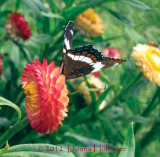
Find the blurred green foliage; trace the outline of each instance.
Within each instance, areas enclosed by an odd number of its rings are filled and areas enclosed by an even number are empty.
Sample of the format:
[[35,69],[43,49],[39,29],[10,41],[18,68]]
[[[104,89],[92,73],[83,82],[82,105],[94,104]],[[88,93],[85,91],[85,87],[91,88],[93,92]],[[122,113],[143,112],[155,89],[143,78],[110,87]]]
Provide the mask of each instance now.
[[[63,145],[72,144],[76,146],[89,146],[92,144],[97,144],[109,143],[115,147],[122,147],[128,127],[130,122],[134,122],[134,126],[136,146],[136,157],[158,156],[159,151],[159,147],[160,117],[159,119],[160,90],[158,86],[152,84],[144,78],[135,65],[133,60],[130,56],[133,46],[139,43],[146,43],[150,40],[160,44],[160,29],[159,25],[160,17],[160,4],[158,0],[150,1],[140,0],[142,1],[132,0],[94,0],[90,1],[84,0],[8,0],[0,0],[0,51],[3,55],[3,73],[0,82],[0,95],[14,103],[21,109],[22,117],[25,117],[25,97],[24,92],[21,88],[20,82],[21,74],[26,64],[38,58],[42,61],[44,56],[50,63],[53,59],[58,67],[62,58],[63,40],[63,26],[67,24],[69,20],[74,20],[80,13],[89,8],[93,8],[103,19],[105,27],[105,31],[102,36],[95,38],[90,38],[83,36],[76,30],[73,41],[73,48],[90,43],[94,45],[99,51],[103,51],[108,45],[120,49],[122,58],[129,58],[128,62],[122,65],[104,70],[100,77],[103,82],[107,84],[107,87],[102,95],[96,100],[93,92],[91,92],[92,101],[90,105],[86,105],[81,94],[69,95],[70,100],[68,116],[63,122],[63,126],[51,135],[47,134],[43,135],[39,134],[32,129],[29,125],[9,140],[9,145],[25,144],[30,143],[38,143],[58,145],[63,144]],[[25,17],[32,30],[32,37],[27,41],[20,40],[19,43],[10,40],[6,35],[5,25],[10,11],[22,13]],[[0,137],[17,119],[17,113],[11,108],[7,106],[0,107]],[[87,152],[85,156],[104,156],[112,157],[116,155],[115,153]],[[81,81],[73,83],[67,81],[68,88],[70,92],[74,92]],[[107,104],[103,110],[99,111],[98,108],[103,99]],[[75,156],[84,156],[83,152],[75,152]],[[87,77],[81,79],[87,82]],[[27,151],[31,151],[27,145]]]

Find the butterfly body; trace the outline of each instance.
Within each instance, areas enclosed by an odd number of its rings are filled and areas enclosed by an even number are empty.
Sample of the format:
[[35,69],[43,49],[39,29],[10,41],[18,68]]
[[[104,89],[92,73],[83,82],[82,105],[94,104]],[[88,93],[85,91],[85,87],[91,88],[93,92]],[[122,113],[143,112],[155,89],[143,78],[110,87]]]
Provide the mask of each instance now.
[[61,63],[62,71],[62,75],[63,73],[66,77],[66,79],[70,79],[80,77],[100,70],[103,69],[123,63],[123,62],[127,60],[123,59],[117,59],[103,56],[102,53],[97,50],[91,45],[82,46],[75,49],[71,49],[72,42],[73,36],[74,24],[71,20],[65,28],[64,26],[64,41],[63,56],[62,65]]

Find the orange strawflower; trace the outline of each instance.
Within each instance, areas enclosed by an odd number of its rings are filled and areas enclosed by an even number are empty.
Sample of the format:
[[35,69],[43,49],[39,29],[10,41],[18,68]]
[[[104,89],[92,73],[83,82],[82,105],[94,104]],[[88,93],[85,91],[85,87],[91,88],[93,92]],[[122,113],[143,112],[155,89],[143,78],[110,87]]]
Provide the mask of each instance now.
[[37,132],[45,134],[48,130],[51,135],[55,129],[56,132],[60,123],[61,126],[62,124],[62,120],[64,120],[64,117],[67,117],[67,106],[69,102],[69,98],[67,96],[68,92],[67,87],[65,83],[65,76],[61,74],[61,67],[55,68],[55,64],[53,61],[48,65],[47,61],[44,58],[42,66],[38,59],[37,58],[36,62],[31,62],[31,64],[27,64],[27,66],[22,74],[22,88],[24,88],[26,96],[26,107],[27,117],[30,122],[31,127],[37,131]]

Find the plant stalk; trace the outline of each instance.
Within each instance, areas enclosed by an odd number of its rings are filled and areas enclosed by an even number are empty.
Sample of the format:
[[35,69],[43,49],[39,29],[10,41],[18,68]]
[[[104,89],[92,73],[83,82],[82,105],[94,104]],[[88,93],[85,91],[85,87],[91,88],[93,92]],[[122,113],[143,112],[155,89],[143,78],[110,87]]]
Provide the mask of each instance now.
[[1,136],[0,139],[0,148],[13,136],[18,132],[23,129],[23,128],[29,124],[29,120],[28,122],[27,117],[24,118],[24,119],[20,121],[17,125],[13,126],[14,127],[10,126],[9,129],[4,133],[5,134]]
[[[159,103],[155,103],[155,102],[157,98],[160,94],[160,87],[158,87],[153,97],[151,102],[147,108],[146,108],[142,114],[143,117],[146,117],[150,115],[150,114],[155,108],[158,104]],[[135,125],[135,134],[139,131],[142,125],[138,123],[138,124]]]

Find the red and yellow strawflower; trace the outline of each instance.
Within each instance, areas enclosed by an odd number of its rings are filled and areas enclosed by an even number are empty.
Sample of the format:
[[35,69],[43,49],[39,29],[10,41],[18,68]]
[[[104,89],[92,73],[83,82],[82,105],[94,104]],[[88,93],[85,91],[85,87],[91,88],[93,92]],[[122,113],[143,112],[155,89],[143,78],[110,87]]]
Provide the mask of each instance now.
[[48,65],[47,61],[44,59],[42,64],[40,63],[38,59],[36,59],[36,62],[31,61],[31,64],[27,64],[27,67],[24,68],[24,72],[22,74],[21,84],[24,89],[26,97],[26,106],[27,118],[30,122],[31,127],[37,131],[37,132],[45,134],[48,130],[51,135],[55,129],[56,132],[57,130],[59,125],[62,125],[62,121],[67,115],[68,109],[67,111],[67,106],[69,102],[69,98],[67,96],[68,92],[67,87],[65,83],[65,76],[61,74],[61,67],[55,68],[55,64],[53,61]]

